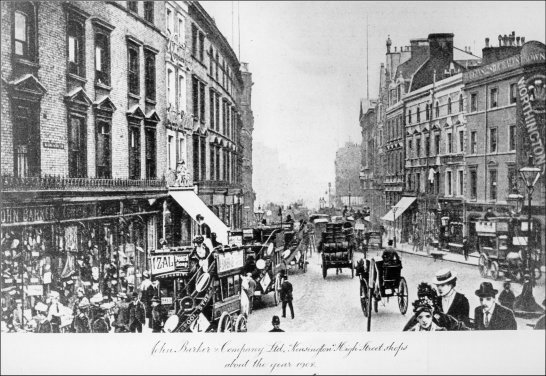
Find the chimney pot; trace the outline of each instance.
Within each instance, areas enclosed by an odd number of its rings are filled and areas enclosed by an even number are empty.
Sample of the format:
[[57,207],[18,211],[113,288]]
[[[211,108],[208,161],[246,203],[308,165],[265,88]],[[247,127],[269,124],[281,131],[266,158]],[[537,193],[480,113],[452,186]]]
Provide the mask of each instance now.
[[395,53],[397,51],[397,47],[395,45],[394,49]]
[[502,45],[502,35],[498,35],[499,47]]
[[485,38],[485,46],[486,48],[489,47],[489,43],[490,39],[489,38]]
[[505,34],[503,39],[504,45],[505,46],[509,45],[508,44],[508,36]]
[[516,38],[516,45],[519,46],[520,46],[520,38],[518,35]]
[[521,44],[522,46],[525,42],[525,37],[521,37]]

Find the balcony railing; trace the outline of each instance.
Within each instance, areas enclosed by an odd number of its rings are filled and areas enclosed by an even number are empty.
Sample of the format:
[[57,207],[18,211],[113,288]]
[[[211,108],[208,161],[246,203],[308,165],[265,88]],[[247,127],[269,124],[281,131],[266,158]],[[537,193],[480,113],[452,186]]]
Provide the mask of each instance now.
[[45,191],[50,190],[54,191],[73,190],[113,189],[125,189],[129,188],[142,189],[155,189],[166,188],[166,183],[165,179],[124,179],[118,178],[110,179],[88,178],[69,178],[60,176],[48,175],[41,177],[17,177],[9,175],[2,175],[0,188],[2,192],[15,191]]

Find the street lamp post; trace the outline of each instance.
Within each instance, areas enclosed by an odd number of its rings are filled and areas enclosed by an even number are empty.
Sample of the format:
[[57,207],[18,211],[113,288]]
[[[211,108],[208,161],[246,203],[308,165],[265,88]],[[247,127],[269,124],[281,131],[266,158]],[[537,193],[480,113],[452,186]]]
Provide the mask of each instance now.
[[396,213],[398,209],[397,205],[392,207],[393,213],[393,223],[394,229],[393,244],[395,249],[397,244],[396,231],[397,230],[396,223]]
[[525,274],[529,275],[529,279],[525,280],[521,295],[517,297],[514,306],[514,312],[517,316],[526,317],[531,317],[543,314],[544,310],[535,301],[532,290],[534,282],[530,275],[533,271],[531,269],[531,259],[532,255],[531,242],[532,215],[531,211],[532,195],[534,191],[534,187],[541,174],[540,168],[530,166],[521,168],[519,171],[522,179],[524,181],[528,196],[528,211],[527,234],[527,248],[523,260],[525,268]]
[[263,217],[265,213],[261,208],[261,206],[259,206],[258,210],[254,212],[256,220],[258,224],[261,224]]

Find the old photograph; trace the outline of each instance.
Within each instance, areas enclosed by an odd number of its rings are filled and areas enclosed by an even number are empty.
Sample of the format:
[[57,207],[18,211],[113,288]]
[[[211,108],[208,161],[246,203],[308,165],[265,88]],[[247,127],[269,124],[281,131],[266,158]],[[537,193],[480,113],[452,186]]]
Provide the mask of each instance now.
[[[546,119],[546,27],[544,2],[205,1],[20,1],[1,1],[1,337],[22,346],[69,341],[104,342],[149,340],[151,354],[173,352],[211,353],[229,352],[229,341],[216,347],[205,340],[255,338],[233,352],[242,369],[259,373],[355,373],[355,368],[320,368],[310,361],[260,368],[260,360],[245,364],[240,357],[263,352],[259,340],[272,352],[328,357],[330,352],[404,351],[404,344],[372,347],[365,335],[405,336],[435,352],[439,350],[422,338],[481,338],[473,345],[489,347],[530,338],[529,344],[545,339]],[[270,342],[335,333],[361,336],[351,349],[348,344],[308,347]],[[169,340],[206,338],[199,346],[182,345],[167,351]],[[406,341],[407,351],[418,351],[418,343]],[[468,370],[481,373],[484,364]]]

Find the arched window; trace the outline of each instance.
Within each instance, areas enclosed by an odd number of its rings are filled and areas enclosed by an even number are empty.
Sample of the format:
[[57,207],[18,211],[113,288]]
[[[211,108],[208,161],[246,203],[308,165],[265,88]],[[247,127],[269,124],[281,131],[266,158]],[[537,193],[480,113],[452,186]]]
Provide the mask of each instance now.
[[33,61],[36,59],[36,22],[35,9],[33,4],[29,2],[14,2],[13,43],[13,51],[15,55]]
[[412,113],[411,109],[409,110],[408,111],[408,124],[411,124],[412,120]]
[[440,115],[440,110],[439,103],[440,102],[436,101],[435,110],[435,116],[437,119]]
[[452,103],[451,98],[448,98],[447,107],[447,113],[450,114],[452,113]]
[[461,93],[459,96],[459,112],[463,112],[463,96]]
[[419,123],[421,121],[420,116],[420,109],[421,108],[417,107],[416,112],[417,122]]
[[426,111],[425,117],[426,115],[426,120],[430,120],[430,107],[428,103],[426,104],[425,113]]

